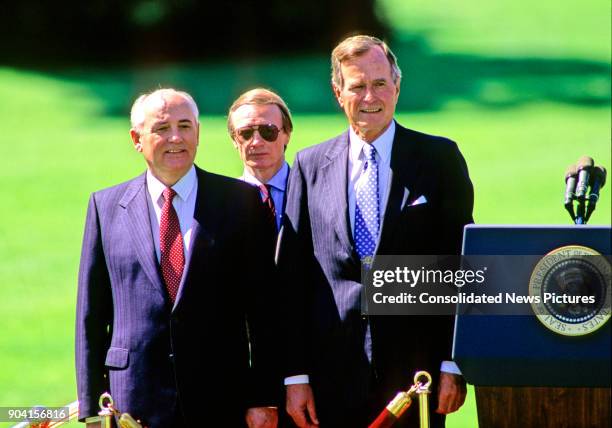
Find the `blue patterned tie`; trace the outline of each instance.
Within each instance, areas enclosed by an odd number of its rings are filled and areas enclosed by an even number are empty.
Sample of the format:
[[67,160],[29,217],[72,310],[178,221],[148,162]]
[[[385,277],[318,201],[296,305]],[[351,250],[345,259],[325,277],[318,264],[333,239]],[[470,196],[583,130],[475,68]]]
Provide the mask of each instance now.
[[[366,159],[363,172],[357,182],[356,189],[355,231],[354,229],[356,249],[362,263],[363,268],[367,269],[371,268],[374,253],[378,237],[380,225],[378,179],[378,166],[376,162],[376,149],[370,144],[365,143],[363,147],[363,151]],[[372,339],[369,318],[365,324],[363,348],[368,361],[372,362]]]
[[362,262],[366,268],[370,267],[376,246],[380,225],[378,180],[378,166],[376,162],[376,149],[370,144],[365,143],[363,147],[363,151],[366,159],[364,170],[357,182],[356,189],[356,203],[354,236],[357,252]]

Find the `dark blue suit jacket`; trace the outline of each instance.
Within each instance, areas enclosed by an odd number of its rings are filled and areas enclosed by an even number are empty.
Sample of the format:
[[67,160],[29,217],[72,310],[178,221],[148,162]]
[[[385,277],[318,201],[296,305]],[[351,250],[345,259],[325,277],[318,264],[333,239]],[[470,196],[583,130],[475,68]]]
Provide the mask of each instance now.
[[80,266],[76,328],[76,364],[80,419],[97,414],[99,394],[110,390],[118,409],[140,419],[149,427],[171,427],[183,422],[190,426],[216,426],[215,417],[222,417],[224,426],[239,426],[244,423],[244,412],[247,407],[275,405],[277,381],[274,375],[273,342],[276,337],[271,330],[274,277],[272,251],[275,233],[270,228],[258,192],[250,186],[237,180],[209,173],[196,168],[198,180],[191,253],[175,304],[171,305],[162,278],[153,243],[148,207],[150,200],[143,175],[120,185],[94,193],[89,202]]
[[[381,410],[397,391],[407,389],[416,370],[428,370],[437,382],[442,360],[451,360],[452,317],[370,317],[372,344],[372,361],[368,360],[364,351],[364,337],[367,322],[360,312],[360,262],[355,250],[348,214],[347,178],[349,142],[347,133],[300,152],[296,156],[290,178],[284,224],[279,247],[278,262],[286,292],[287,324],[291,326],[285,335],[289,338],[286,375],[309,374],[322,426],[366,426],[371,416],[365,409]],[[394,255],[427,254],[459,254],[464,224],[472,222],[473,190],[465,162],[455,143],[449,140],[412,131],[397,125],[391,154],[390,191],[376,254]],[[428,203],[411,206],[412,201],[424,195]],[[404,189],[410,190],[408,199],[403,205]]]

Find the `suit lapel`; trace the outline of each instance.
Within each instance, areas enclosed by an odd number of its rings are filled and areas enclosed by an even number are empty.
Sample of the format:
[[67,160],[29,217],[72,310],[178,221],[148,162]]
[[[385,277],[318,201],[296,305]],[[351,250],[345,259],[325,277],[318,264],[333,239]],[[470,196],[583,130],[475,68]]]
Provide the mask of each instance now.
[[287,199],[287,191],[288,179],[291,171],[291,167],[289,165],[287,169],[287,174],[285,178],[285,188],[283,196],[283,200],[281,218],[281,226],[284,215],[286,207]]
[[[391,186],[385,212],[382,224],[379,245],[382,243],[386,233],[392,233],[394,226],[398,220],[401,212],[404,207],[409,205],[414,199],[418,197],[414,186],[420,173],[421,161],[417,145],[409,136],[408,131],[396,123],[396,130],[391,153],[389,181]],[[407,200],[404,200],[404,194],[406,191],[410,192]]]
[[327,159],[321,168],[322,176],[321,185],[323,188],[321,193],[324,196],[323,205],[329,209],[331,218],[334,219],[335,229],[338,236],[342,244],[352,253],[353,247],[350,229],[350,223],[348,211],[347,179],[348,173],[348,152],[349,148],[347,131],[338,137],[332,145],[326,154]]
[[215,209],[217,197],[213,188],[206,178],[206,172],[196,167],[198,185],[191,239],[191,246],[188,257],[185,262],[185,267],[186,271],[181,281],[173,309],[174,312],[181,301],[186,289],[192,281],[196,263],[199,271],[208,261],[208,255],[215,242],[214,236],[209,232],[212,230],[218,230],[221,210]]
[[126,209],[127,213],[128,230],[139,261],[145,273],[153,285],[165,296],[167,295],[161,276],[153,241],[145,180],[145,173],[135,179],[129,187],[119,202],[119,205]]

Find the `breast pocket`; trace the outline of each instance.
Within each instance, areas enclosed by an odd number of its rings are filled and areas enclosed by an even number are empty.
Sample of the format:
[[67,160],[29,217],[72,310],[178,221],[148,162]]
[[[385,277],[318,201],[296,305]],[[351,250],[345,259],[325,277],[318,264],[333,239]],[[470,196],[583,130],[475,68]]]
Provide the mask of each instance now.
[[408,205],[403,209],[401,213],[402,221],[414,221],[426,219],[428,214],[430,214],[430,204],[426,202],[427,203],[423,203],[415,205]]
[[[401,211],[395,231],[397,235],[397,239],[403,242],[408,239],[414,243],[414,239],[431,233],[431,227],[434,226],[435,216],[429,203],[407,206]],[[401,244],[402,248],[405,244]]]

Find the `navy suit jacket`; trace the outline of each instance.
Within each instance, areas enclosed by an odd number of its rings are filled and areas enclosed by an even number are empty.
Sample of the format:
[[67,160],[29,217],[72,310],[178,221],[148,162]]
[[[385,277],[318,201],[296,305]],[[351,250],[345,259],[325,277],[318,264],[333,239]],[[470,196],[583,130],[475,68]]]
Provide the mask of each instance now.
[[174,305],[169,301],[154,248],[148,206],[150,202],[144,174],[128,182],[94,193],[90,199],[85,228],[79,275],[76,329],[76,366],[80,419],[98,414],[98,396],[109,390],[119,410],[140,419],[150,428],[177,426],[181,421],[189,426],[216,426],[215,417],[222,417],[224,426],[242,426],[246,407],[276,405],[277,379],[274,375],[273,349],[275,336],[271,329],[275,278],[272,252],[274,237],[257,190],[240,181],[206,172],[197,168],[198,185],[190,258],[186,260],[185,273]]
[[[358,413],[373,403],[381,410],[397,391],[407,389],[416,370],[428,370],[437,382],[442,360],[451,360],[452,317],[383,316],[370,318],[373,360],[369,361],[363,348],[367,320],[361,316],[360,264],[351,232],[348,210],[347,178],[349,143],[347,133],[297,153],[290,178],[284,224],[280,240],[278,262],[286,292],[287,319],[288,355],[285,375],[309,374],[322,426],[344,426],[346,415]],[[444,138],[427,135],[397,125],[390,160],[390,190],[376,253],[388,255],[459,254],[464,224],[472,222],[473,190],[465,162],[455,143]],[[424,195],[428,203],[411,206],[412,202]],[[370,421],[365,415],[353,428]],[[405,189],[409,190],[409,197],[402,205]]]

